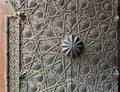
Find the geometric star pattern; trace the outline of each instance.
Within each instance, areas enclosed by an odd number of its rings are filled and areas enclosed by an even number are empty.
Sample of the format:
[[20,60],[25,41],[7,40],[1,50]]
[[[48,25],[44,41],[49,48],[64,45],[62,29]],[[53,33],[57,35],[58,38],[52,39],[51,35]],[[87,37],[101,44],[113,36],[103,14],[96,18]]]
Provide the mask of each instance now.
[[[20,73],[19,71],[20,77],[19,79],[20,85],[19,87],[21,92],[117,92],[117,79],[116,72],[118,59],[117,61],[117,55],[118,51],[117,46],[118,41],[117,40],[117,20],[115,20],[117,13],[117,0],[28,0],[10,0],[11,3],[15,10],[16,14],[20,20],[20,61]],[[84,51],[80,57],[74,58],[69,58],[62,52],[61,47],[62,39],[71,34],[81,39],[84,45]],[[13,91],[16,92],[18,91]]]

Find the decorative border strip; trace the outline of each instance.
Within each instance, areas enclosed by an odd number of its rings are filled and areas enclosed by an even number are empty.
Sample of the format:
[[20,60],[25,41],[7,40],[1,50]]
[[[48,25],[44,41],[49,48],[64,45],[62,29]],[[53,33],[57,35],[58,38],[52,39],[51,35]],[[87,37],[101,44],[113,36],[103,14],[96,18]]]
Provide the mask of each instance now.
[[18,22],[19,24],[19,19],[15,16],[7,16],[6,19],[6,29],[7,27],[6,32],[6,34],[7,38],[6,36],[7,41],[6,39],[7,43],[6,41],[7,47],[7,52],[6,50],[7,54],[7,58],[6,56],[7,62],[6,62],[7,64],[6,68],[7,78],[7,91],[5,92],[19,92],[19,64],[20,64],[19,60],[20,62],[19,57],[20,52],[19,49],[19,36],[20,38],[19,33],[19,26]]

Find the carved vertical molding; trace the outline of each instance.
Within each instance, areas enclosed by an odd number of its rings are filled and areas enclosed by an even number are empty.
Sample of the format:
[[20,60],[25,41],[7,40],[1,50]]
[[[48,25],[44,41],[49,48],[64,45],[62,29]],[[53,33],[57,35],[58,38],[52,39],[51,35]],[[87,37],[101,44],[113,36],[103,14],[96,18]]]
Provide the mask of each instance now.
[[17,17],[10,16],[12,17],[7,17],[7,91],[10,92],[19,92],[19,23],[18,25],[19,21]]

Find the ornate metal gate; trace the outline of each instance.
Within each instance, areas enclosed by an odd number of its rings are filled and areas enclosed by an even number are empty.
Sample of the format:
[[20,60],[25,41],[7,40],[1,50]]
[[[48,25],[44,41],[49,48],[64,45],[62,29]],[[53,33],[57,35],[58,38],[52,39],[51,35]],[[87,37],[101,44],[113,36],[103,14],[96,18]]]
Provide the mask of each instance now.
[[117,17],[117,0],[9,0],[12,6],[16,13],[16,16],[8,18],[8,37],[7,35],[8,41],[8,67],[7,72],[8,76],[7,81],[8,79],[8,92],[118,92],[117,83],[117,74],[118,76],[117,67]]

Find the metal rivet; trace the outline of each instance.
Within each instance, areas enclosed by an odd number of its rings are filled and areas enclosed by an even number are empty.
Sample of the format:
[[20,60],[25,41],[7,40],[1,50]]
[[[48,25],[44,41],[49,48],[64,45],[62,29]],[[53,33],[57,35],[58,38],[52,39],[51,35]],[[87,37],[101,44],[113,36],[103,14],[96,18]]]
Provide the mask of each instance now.
[[82,53],[84,48],[83,43],[79,38],[74,36],[72,34],[68,36],[67,36],[63,39],[61,47],[62,47],[62,51],[67,55],[65,56],[68,56],[72,58],[79,57]]

